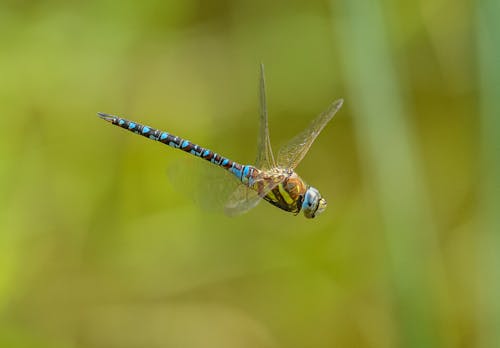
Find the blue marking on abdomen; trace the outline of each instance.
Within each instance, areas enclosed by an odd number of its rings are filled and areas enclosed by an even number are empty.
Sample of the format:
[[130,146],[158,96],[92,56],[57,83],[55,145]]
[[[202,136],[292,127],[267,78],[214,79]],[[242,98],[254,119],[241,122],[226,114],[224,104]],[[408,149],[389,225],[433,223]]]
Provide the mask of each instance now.
[[191,147],[189,151],[191,154],[209,161],[228,170],[240,180],[244,182],[249,182],[253,169],[243,165],[236,163],[208,149],[201,147],[179,137],[172,135],[167,132],[158,130],[150,127],[115,116],[109,115],[105,117],[101,115],[99,115],[107,121],[126,129],[136,134],[139,134],[152,140],[159,141],[174,148],[186,150],[186,148]]
[[242,170],[241,181],[246,184],[248,181],[248,175],[247,177],[248,171],[248,166],[243,166]]
[[237,179],[241,179],[242,175],[242,170],[237,169],[234,164],[233,162],[233,166],[229,169],[231,173],[232,173],[237,177],[239,178]]

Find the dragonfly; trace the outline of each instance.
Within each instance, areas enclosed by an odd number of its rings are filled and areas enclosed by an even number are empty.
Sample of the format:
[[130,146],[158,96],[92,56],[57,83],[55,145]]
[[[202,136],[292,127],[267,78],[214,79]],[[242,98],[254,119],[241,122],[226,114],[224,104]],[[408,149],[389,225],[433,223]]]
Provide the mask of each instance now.
[[224,210],[230,216],[242,214],[255,207],[260,201],[264,200],[281,209],[296,215],[302,211],[306,218],[314,218],[325,210],[327,206],[327,202],[316,188],[307,184],[294,170],[304,157],[319,134],[341,107],[344,99],[339,99],[330,104],[328,108],[314,119],[308,127],[279,149],[275,160],[269,136],[264,67],[261,63],[259,88],[260,102],[260,121],[257,157],[254,165],[242,164],[236,162],[217,153],[178,136],[114,115],[98,112],[99,117],[115,125],[142,136],[194,155],[228,171],[238,182],[238,186],[230,195]]

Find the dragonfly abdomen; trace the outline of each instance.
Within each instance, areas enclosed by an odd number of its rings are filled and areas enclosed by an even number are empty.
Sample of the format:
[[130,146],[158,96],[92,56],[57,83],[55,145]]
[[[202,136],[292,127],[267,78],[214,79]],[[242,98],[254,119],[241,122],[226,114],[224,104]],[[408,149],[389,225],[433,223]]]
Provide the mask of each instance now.
[[103,113],[98,113],[101,118],[115,125],[134,133],[183,151],[208,161],[229,171],[239,180],[248,186],[253,185],[253,179],[259,170],[252,166],[239,164],[212,151],[191,142],[190,141],[163,131],[135,122],[116,116]]

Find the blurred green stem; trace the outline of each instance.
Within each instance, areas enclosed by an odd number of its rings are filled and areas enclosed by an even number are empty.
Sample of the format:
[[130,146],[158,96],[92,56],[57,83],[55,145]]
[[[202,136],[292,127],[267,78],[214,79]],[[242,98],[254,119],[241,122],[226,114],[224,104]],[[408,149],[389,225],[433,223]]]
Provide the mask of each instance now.
[[376,1],[359,1],[345,0],[340,5],[332,0],[332,14],[337,17],[332,19],[336,34],[335,45],[340,45],[340,52],[343,52],[341,68],[346,77],[348,92],[345,105],[353,115],[364,172],[364,181],[377,195],[392,273],[389,275],[394,291],[395,320],[399,334],[397,347],[439,347],[440,343],[438,339],[439,329],[436,322],[438,300],[435,296],[446,287],[442,261],[437,243],[436,230],[430,215],[428,200],[415,135],[412,130],[403,93],[395,72],[391,49],[384,24],[382,4]]
[[479,347],[500,347],[500,236],[500,108],[499,98],[500,88],[500,24],[498,17],[500,6],[498,1],[491,0],[477,1],[477,31],[480,96],[481,134],[481,175],[479,204],[481,233],[477,247],[478,261],[477,265],[478,285],[477,291],[478,299],[478,329]]

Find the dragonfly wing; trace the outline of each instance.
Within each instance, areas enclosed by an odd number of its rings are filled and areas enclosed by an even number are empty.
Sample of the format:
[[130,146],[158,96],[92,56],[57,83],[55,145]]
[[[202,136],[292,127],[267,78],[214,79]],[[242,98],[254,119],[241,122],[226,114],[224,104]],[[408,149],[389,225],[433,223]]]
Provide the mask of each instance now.
[[269,134],[266,96],[265,85],[264,66],[261,62],[260,71],[260,84],[259,88],[260,98],[260,126],[258,140],[258,147],[257,152],[256,167],[262,169],[268,169],[273,168],[276,166],[271,146]]
[[322,113],[316,117],[306,129],[291,140],[279,150],[277,161],[278,165],[283,168],[295,169],[308,151],[315,139],[340,108],[343,103],[343,99],[339,99],[334,102]]
[[165,171],[167,178],[172,189],[179,196],[185,197],[185,200],[191,203],[204,211],[215,212],[221,212],[231,194],[242,183],[235,179],[234,175],[225,170],[218,168],[214,168],[213,164],[193,158],[173,159],[167,166]]
[[243,185],[238,186],[235,191],[231,194],[229,199],[225,207],[225,213],[230,216],[236,216],[244,213],[253,208],[261,201],[261,197],[258,192],[242,184]]
[[254,180],[254,189],[241,184],[237,188],[231,195],[225,207],[226,214],[230,216],[235,216],[246,212],[255,207],[268,192],[272,190],[287,177],[285,176],[277,176],[272,178],[268,177]]

